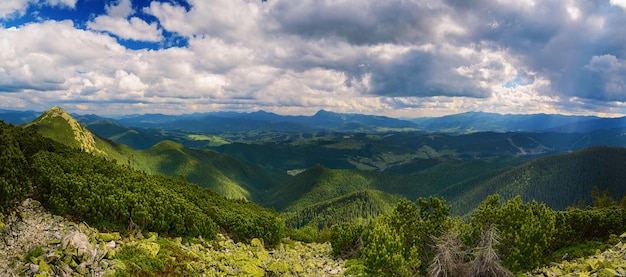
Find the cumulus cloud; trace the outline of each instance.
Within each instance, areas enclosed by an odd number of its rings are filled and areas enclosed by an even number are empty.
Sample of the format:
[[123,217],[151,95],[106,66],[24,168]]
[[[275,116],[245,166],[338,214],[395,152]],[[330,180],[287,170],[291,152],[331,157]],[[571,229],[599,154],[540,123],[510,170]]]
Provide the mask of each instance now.
[[616,6],[617,6],[625,10],[626,10],[626,1],[624,0],[610,0],[610,4]]
[[[429,40],[440,30],[445,33],[446,31],[439,28],[450,26],[441,24],[442,14],[446,7],[439,1],[377,1],[373,0],[359,1],[323,1],[306,0],[302,1],[278,1],[270,11],[271,18],[277,22],[280,30],[296,35],[313,38],[323,38],[334,37],[345,40],[354,44],[404,43],[423,42]],[[455,21],[446,23],[455,25]]]
[[266,26],[262,14],[262,5],[261,1],[242,1],[220,0],[212,1],[196,0],[189,1],[190,7],[188,10],[186,7],[165,2],[152,1],[149,7],[144,8],[144,12],[152,15],[158,18],[162,26],[168,31],[189,37],[196,36],[208,36],[217,37],[231,41],[237,41],[246,40],[257,37],[259,29]]
[[30,5],[39,4],[52,7],[69,8],[75,8],[77,0],[46,0],[42,1],[34,0],[9,0],[7,1],[3,1],[0,7],[0,20],[9,18],[14,17],[19,17],[23,16],[26,12]]
[[[600,110],[605,114],[619,114],[626,101],[626,66],[624,1],[613,0],[609,2],[573,0],[519,1],[480,0],[476,1],[437,0],[379,1],[370,0],[322,1],[306,0],[298,1],[192,0],[185,4],[174,1],[154,1],[135,11],[130,0],[117,0],[105,6],[106,14],[96,15],[86,22],[87,30],[78,29],[81,23],[48,21],[0,30],[0,91],[15,95],[5,103],[42,103],[56,99],[83,106],[118,102],[124,108],[182,111],[189,109],[266,110],[288,113],[311,113],[320,108],[343,112],[379,113],[397,116],[434,115],[475,110],[510,113],[546,112],[589,114]],[[149,50],[130,50],[124,41],[164,42],[173,33],[189,42],[183,46]],[[27,11],[30,2],[16,0],[0,7],[0,17],[21,16]],[[47,5],[74,7],[77,1],[50,0]],[[611,108],[602,111],[603,101]]]
[[584,75],[586,75],[587,84],[586,88],[588,92],[585,96],[592,99],[612,101],[626,101],[626,82],[623,77],[626,76],[626,61],[619,59],[614,55],[606,54],[608,55],[593,56],[585,67]]
[[75,8],[76,4],[78,0],[43,0],[44,4],[51,6],[59,6],[63,7],[63,6],[71,8]]
[[94,21],[88,23],[88,27],[93,30],[101,31],[105,31],[115,35],[123,39],[131,40],[156,42],[161,41],[163,37],[156,23],[152,23],[150,24],[137,17],[133,17],[129,19],[112,17],[110,16],[99,16],[94,19]]
[[32,24],[18,28],[0,29],[0,75],[0,91],[18,91],[28,89],[46,91],[63,89],[67,88],[67,80],[82,68],[102,66],[106,64],[106,55],[117,55],[125,50],[111,38],[101,36],[88,32],[74,29],[71,21],[58,22],[48,21],[40,24]]
[[105,6],[106,14],[112,17],[122,18],[126,18],[133,14],[134,12],[132,6],[132,4],[130,0],[119,0],[115,6],[115,4],[107,5]]
[[88,28],[94,30],[107,32],[115,35],[123,39],[129,40],[155,42],[161,41],[163,39],[162,32],[159,28],[157,22],[149,23],[138,17],[130,17],[134,12],[130,0],[121,0],[115,5],[107,5],[105,8],[107,15],[102,15],[87,23]]
[[1,19],[13,16],[21,16],[25,13],[30,1],[31,0],[11,0],[1,4],[0,7],[0,19]]

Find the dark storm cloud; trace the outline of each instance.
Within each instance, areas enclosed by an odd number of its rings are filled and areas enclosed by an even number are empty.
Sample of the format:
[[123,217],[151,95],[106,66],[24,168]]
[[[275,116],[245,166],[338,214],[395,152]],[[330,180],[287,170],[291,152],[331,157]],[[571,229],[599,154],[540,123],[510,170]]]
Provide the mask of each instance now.
[[378,95],[397,97],[395,96],[416,96],[420,97],[437,96],[463,96],[480,98],[489,96],[490,92],[475,85],[476,79],[470,78],[457,74],[453,69],[459,66],[464,65],[464,61],[454,56],[434,55],[428,52],[414,50],[399,56],[394,60],[387,62],[375,61],[376,63],[371,70],[371,78],[372,88],[370,93]]
[[279,29],[285,32],[315,39],[336,37],[347,41],[352,44],[405,43],[411,43],[417,40],[428,39],[431,31],[430,27],[436,24],[437,15],[441,13],[438,9],[443,7],[434,2],[430,3],[422,1],[381,1],[368,0],[364,1],[283,1],[272,8],[271,15],[279,24]]
[[[497,1],[459,1],[449,0],[448,3],[458,18],[466,18],[462,20],[471,27],[467,37],[468,42],[486,40],[519,56],[526,67],[549,79],[553,89],[548,93],[566,98],[573,96],[606,101],[626,101],[626,91],[621,80],[626,72],[623,68],[626,56],[626,33],[623,28],[626,24],[626,15],[623,9],[611,5],[606,1],[538,1],[535,5],[524,6],[520,0],[516,5],[504,4]],[[611,64],[593,65],[601,60],[611,60]]]
[[[282,2],[275,5],[270,14],[279,24],[279,30],[313,41],[339,39],[354,45],[394,44],[399,45],[448,44],[458,48],[467,47],[476,49],[486,47],[493,51],[505,51],[517,59],[520,72],[530,71],[550,81],[551,89],[543,93],[566,99],[572,96],[609,101],[626,101],[626,91],[618,79],[625,72],[617,66],[624,65],[626,56],[626,32],[622,30],[626,23],[626,15],[622,9],[607,2],[589,1],[471,1],[447,0],[442,2],[434,1],[295,1]],[[411,51],[390,62],[382,62],[373,57],[362,57],[343,69],[349,75],[359,79],[367,74],[371,76],[371,94],[391,96],[458,96],[483,97],[489,96],[489,90],[479,87],[476,80],[456,74],[452,69],[473,64],[476,60],[465,60],[452,53]],[[593,70],[589,65],[595,57],[602,57],[607,55],[614,57],[614,66],[609,70]],[[463,32],[442,34],[437,30],[450,23],[445,19],[450,19],[462,27]],[[366,63],[370,72],[364,72],[356,63]],[[497,70],[499,63],[491,63],[496,67],[488,69]]]

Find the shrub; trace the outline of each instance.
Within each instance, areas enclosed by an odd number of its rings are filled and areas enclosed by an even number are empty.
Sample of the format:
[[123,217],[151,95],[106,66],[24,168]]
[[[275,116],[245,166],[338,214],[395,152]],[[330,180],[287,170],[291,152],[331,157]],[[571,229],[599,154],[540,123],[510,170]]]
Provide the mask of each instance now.
[[358,225],[346,223],[340,225],[336,225],[331,228],[330,241],[332,247],[332,251],[333,255],[342,257],[343,258],[352,258],[358,256],[362,246],[363,242],[361,238],[364,230],[365,229],[363,225]]

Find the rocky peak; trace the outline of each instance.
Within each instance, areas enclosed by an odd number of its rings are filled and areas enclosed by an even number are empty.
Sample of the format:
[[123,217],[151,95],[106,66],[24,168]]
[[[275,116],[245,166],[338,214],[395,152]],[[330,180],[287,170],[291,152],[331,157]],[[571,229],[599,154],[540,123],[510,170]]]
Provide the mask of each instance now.
[[88,153],[92,153],[105,154],[96,147],[96,142],[95,137],[85,126],[81,125],[78,121],[62,108],[58,106],[54,106],[35,119],[30,125],[33,125],[41,127],[45,127],[49,130],[42,135],[53,139],[70,146],[79,148]]

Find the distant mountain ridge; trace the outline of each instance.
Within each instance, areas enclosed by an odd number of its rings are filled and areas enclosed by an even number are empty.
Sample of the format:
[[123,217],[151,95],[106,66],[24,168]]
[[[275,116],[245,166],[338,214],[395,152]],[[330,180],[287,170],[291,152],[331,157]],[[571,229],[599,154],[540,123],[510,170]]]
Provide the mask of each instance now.
[[260,110],[256,112],[246,113],[220,112],[179,116],[153,115],[155,114],[128,116],[115,120],[124,125],[131,127],[170,129],[182,129],[199,132],[231,132],[260,130],[283,131],[293,131],[297,132],[306,131],[373,131],[390,128],[399,129],[405,128],[416,130],[417,126],[410,121],[382,116],[377,116],[357,114],[342,114],[321,110],[311,116],[300,116],[280,115]]
[[507,114],[505,115],[493,113],[479,112],[468,112],[464,113],[432,118],[419,118],[411,119],[420,129],[426,132],[453,133],[458,133],[456,134],[493,131],[496,132],[550,132],[573,133],[584,133],[604,129],[611,129],[626,128],[626,117],[616,118],[603,118],[592,116],[570,116],[555,114],[531,114],[525,115]]
[[[407,118],[401,119],[382,116],[359,114],[338,113],[322,110],[310,116],[298,115],[282,115],[260,110],[255,112],[241,113],[237,112],[211,112],[175,115],[157,114],[135,114],[108,118],[95,115],[85,115],[71,114],[83,124],[89,124],[96,121],[106,120],[132,128],[146,128],[216,133],[224,132],[271,131],[294,132],[335,131],[344,132],[367,132],[408,130],[435,133],[463,134],[478,132],[541,132],[584,133],[604,129],[626,129],[626,117],[614,118],[605,118],[593,116],[571,116],[555,114],[502,114],[482,112],[469,112],[438,117]],[[37,117],[41,112],[29,111],[16,111],[0,109],[0,119],[8,123],[17,124],[28,123]]]

